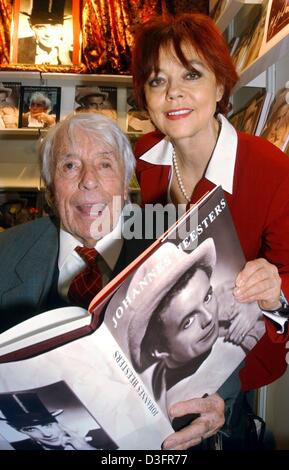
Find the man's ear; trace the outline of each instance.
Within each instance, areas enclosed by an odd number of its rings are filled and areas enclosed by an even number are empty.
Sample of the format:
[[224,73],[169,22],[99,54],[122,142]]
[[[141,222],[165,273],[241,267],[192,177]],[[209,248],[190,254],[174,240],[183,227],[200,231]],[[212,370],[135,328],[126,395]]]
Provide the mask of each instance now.
[[158,360],[163,359],[167,359],[165,358],[169,357],[169,353],[162,351],[164,352],[160,352],[156,349],[153,349],[155,350],[151,352],[151,356]]
[[129,188],[127,183],[125,183],[124,190],[124,201],[128,201],[129,193]]
[[221,100],[224,94],[224,86],[223,84],[219,84],[218,86],[217,84],[216,97],[216,102],[222,101]]

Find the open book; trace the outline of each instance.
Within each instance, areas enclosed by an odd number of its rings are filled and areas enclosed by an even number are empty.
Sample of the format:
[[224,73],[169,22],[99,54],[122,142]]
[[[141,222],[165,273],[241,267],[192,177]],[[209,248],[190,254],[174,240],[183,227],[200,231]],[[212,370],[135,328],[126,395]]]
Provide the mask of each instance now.
[[[245,261],[222,189],[218,186],[180,218],[178,222],[102,290],[92,301],[88,311],[75,307],[68,307],[47,312],[23,322],[0,335],[0,445],[4,448],[26,448],[33,440],[30,429],[40,421],[43,427],[46,418],[66,432],[62,448],[134,449],[160,449],[163,441],[178,426],[168,418],[168,408],[172,403],[216,392],[242,360],[249,349],[254,346],[264,331],[261,313],[255,303],[245,307],[235,301],[232,292],[236,275],[242,268]],[[243,315],[251,315],[254,319],[249,331],[238,334],[233,326],[240,325]],[[53,447],[52,443],[39,443],[44,449]],[[104,321],[99,325],[104,314]]]

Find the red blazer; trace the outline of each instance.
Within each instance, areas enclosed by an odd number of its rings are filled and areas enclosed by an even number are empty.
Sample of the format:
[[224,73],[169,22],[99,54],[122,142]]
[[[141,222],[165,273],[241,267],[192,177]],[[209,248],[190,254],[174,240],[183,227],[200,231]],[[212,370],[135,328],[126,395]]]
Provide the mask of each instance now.
[[[233,194],[225,193],[246,259],[252,260],[262,256],[278,267],[282,282],[282,289],[289,300],[289,158],[276,147],[264,139],[238,132],[238,142],[233,184]],[[269,383],[281,376],[286,369],[286,342],[289,334],[277,334],[275,326],[266,318],[266,326],[267,332],[249,353],[246,358],[246,364],[240,373],[243,390],[253,389]],[[170,166],[155,165],[138,159],[148,150],[159,142],[163,135],[157,131],[144,136],[136,143],[135,152],[137,160],[136,174],[141,188],[142,203],[166,203]],[[197,184],[192,195],[192,202],[196,202],[203,194],[216,186],[204,177]]]

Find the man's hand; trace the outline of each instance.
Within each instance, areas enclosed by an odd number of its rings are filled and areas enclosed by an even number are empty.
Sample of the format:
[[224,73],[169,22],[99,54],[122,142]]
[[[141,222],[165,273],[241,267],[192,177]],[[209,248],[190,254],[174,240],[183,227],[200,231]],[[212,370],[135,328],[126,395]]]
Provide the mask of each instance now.
[[223,425],[225,421],[224,412],[224,401],[217,393],[204,398],[197,398],[177,403],[171,407],[169,411],[171,419],[189,414],[200,414],[200,416],[193,421],[187,426],[181,430],[169,436],[163,443],[163,449],[180,450],[185,450],[200,443],[205,439],[214,435]]
[[236,286],[233,292],[236,298],[239,302],[246,303],[256,301],[258,302],[260,309],[271,310],[278,309],[281,305],[279,300],[281,285],[281,279],[275,266],[262,258],[260,258],[255,260],[247,262],[244,268],[237,277],[236,282]]

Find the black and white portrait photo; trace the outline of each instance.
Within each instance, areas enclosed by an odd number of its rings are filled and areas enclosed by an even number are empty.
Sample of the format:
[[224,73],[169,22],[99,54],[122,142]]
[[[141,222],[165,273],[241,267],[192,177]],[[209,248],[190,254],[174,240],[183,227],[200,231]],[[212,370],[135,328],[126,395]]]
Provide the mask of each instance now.
[[93,112],[101,114],[115,121],[116,121],[117,117],[117,87],[97,86],[75,86],[75,112]]
[[21,89],[20,106],[19,127],[30,128],[49,128],[55,125],[59,121],[60,115],[61,87],[52,87],[38,86],[40,87],[23,86]]
[[18,25],[18,29],[14,31],[12,42],[12,62],[22,64],[72,65],[73,39],[73,27],[72,0],[20,0],[19,10],[14,11],[14,23]]
[[104,430],[94,419],[64,381],[36,389],[0,394],[0,434],[10,445],[12,449],[19,450],[84,450],[107,449],[117,449],[116,445]]
[[201,397],[206,393],[215,393],[237,367],[250,349],[254,347],[265,331],[261,312],[256,303],[246,304],[238,303],[233,294],[236,276],[244,259],[234,232],[230,234],[228,214],[225,210],[222,216],[212,217],[212,223],[208,223],[206,214],[199,211],[199,242],[195,244],[197,229],[193,229],[188,238],[182,241],[166,241],[142,263],[118,290],[107,307],[104,321],[125,354],[161,408],[166,411],[169,404],[194,397]]

